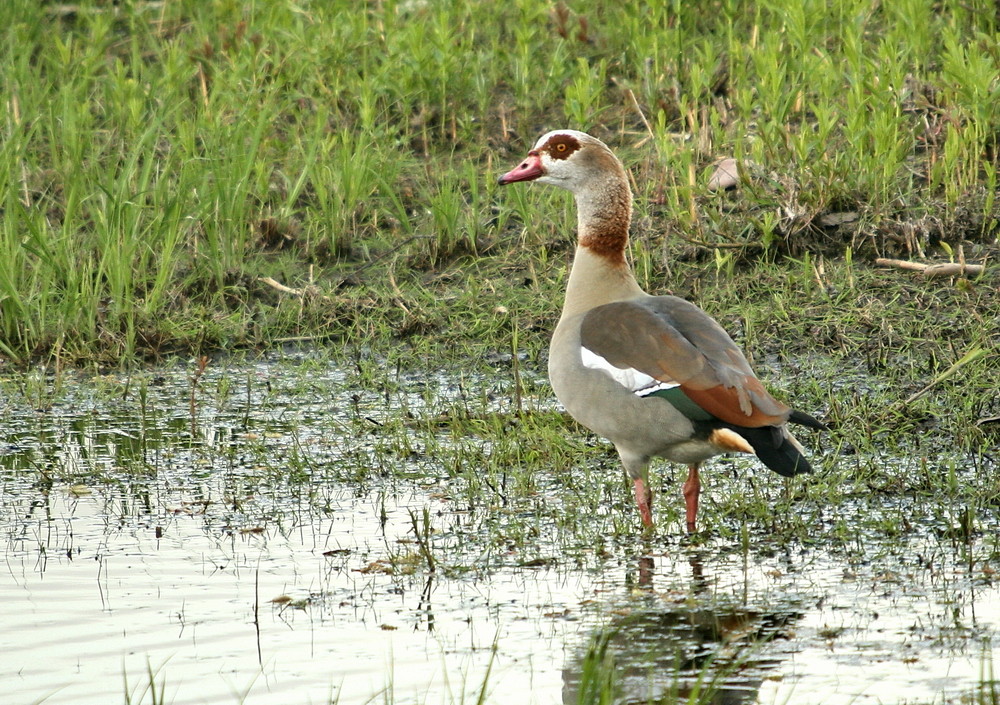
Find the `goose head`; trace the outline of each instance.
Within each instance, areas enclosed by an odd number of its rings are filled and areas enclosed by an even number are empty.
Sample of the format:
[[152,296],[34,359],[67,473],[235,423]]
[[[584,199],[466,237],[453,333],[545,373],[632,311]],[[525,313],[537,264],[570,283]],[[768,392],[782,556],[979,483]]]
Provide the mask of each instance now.
[[562,129],[549,132],[541,136],[527,156],[519,165],[499,178],[497,182],[501,185],[522,181],[537,181],[566,189],[579,195],[596,184],[611,179],[624,179],[624,170],[618,159],[604,143],[588,134],[576,130]]

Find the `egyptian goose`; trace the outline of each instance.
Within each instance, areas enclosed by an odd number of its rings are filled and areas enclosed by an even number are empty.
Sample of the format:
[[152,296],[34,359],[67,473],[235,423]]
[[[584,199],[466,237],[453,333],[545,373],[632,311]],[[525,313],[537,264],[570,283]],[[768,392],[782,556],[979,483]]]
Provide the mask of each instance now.
[[550,343],[549,376],[555,395],[575,420],[613,443],[632,482],[640,516],[646,528],[653,526],[648,471],[652,456],[689,465],[689,474],[683,488],[688,532],[695,531],[700,490],[699,463],[713,456],[731,451],[754,454],[767,466],[784,477],[812,471],[786,426],[789,421],[823,429],[822,423],[775,400],[758,380],[742,352],[718,323],[694,304],[673,296],[652,296],[641,290],[626,259],[632,195],[623,165],[603,142],[587,134],[572,130],[558,130],[542,135],[522,163],[499,178],[499,185],[532,180],[566,189],[574,193],[578,214],[578,239],[562,312]]

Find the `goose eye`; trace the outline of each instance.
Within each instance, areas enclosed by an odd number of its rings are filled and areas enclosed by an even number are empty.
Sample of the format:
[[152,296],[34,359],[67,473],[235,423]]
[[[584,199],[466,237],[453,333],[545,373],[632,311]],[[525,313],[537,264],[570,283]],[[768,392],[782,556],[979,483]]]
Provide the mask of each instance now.
[[557,152],[561,153],[565,152],[568,148],[566,144],[564,143],[559,143],[555,145],[555,148]]

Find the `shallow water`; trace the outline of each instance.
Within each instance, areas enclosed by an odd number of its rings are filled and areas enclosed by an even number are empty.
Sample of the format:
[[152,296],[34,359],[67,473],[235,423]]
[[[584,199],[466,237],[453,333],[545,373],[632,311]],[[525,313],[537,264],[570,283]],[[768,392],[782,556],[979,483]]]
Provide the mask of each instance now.
[[[516,515],[523,507],[470,507],[461,499],[463,479],[439,467],[426,437],[400,443],[366,431],[402,414],[419,420],[461,396],[485,409],[504,412],[510,397],[474,377],[394,375],[391,387],[364,384],[329,364],[308,359],[210,367],[190,406],[189,370],[166,369],[138,378],[75,379],[39,411],[10,400],[0,419],[0,529],[5,553],[0,579],[0,675],[5,703],[475,703],[484,687],[487,703],[576,703],[584,654],[603,638],[614,657],[621,702],[643,703],[711,684],[714,703],[856,703],[957,702],[991,676],[1000,626],[1000,578],[995,533],[960,542],[929,526],[891,540],[875,536],[849,553],[815,544],[774,550],[758,545],[742,549],[714,538],[688,543],[661,526],[654,540],[613,540],[599,548],[572,545],[549,519]],[[544,481],[538,491],[546,506],[558,503],[566,490]],[[909,498],[883,499],[893,512],[910,512]],[[417,537],[422,534],[437,562],[432,572]],[[877,503],[855,508],[878,512]]]

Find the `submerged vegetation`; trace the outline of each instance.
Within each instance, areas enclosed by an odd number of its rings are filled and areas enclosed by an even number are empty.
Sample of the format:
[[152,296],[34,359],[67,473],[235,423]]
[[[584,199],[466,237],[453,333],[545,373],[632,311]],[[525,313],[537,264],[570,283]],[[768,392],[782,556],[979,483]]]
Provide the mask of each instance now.
[[[702,532],[685,537],[680,469],[663,463],[654,469],[658,527],[644,536],[613,450],[565,427],[547,387],[528,369],[517,382],[507,358],[495,356],[490,374],[465,369],[405,370],[363,353],[349,366],[316,350],[206,366],[178,365],[100,375],[71,371],[0,377],[4,405],[0,452],[0,530],[8,570],[0,584],[0,614],[18,645],[5,663],[13,695],[46,693],[65,684],[60,704],[81,693],[116,703],[124,659],[110,644],[128,648],[127,689],[151,689],[127,702],[178,702],[190,691],[216,702],[242,702],[225,683],[246,684],[250,704],[294,669],[288,697],[263,702],[370,702],[381,682],[396,683],[379,702],[429,702],[407,661],[416,643],[423,675],[434,639],[446,645],[449,678],[477,659],[464,688],[439,702],[523,703],[502,685],[530,670],[540,687],[563,693],[562,703],[613,703],[645,692],[649,703],[750,702],[762,687],[761,703],[827,694],[821,678],[839,656],[857,666],[834,690],[842,703],[880,678],[918,680],[922,699],[881,697],[884,703],[995,703],[996,602],[1000,595],[1000,540],[996,465],[987,452],[962,450],[933,428],[909,440],[889,426],[866,434],[848,423],[827,438],[809,438],[817,473],[784,482],[747,457],[719,458],[706,465]],[[850,381],[871,384],[871,404],[891,398],[876,376],[855,372]],[[919,676],[946,666],[955,682],[948,686]],[[814,366],[808,371],[824,384],[834,373]],[[80,662],[80,639],[96,654]],[[259,626],[257,645],[246,634],[251,621]],[[183,627],[197,619],[196,635]]]

